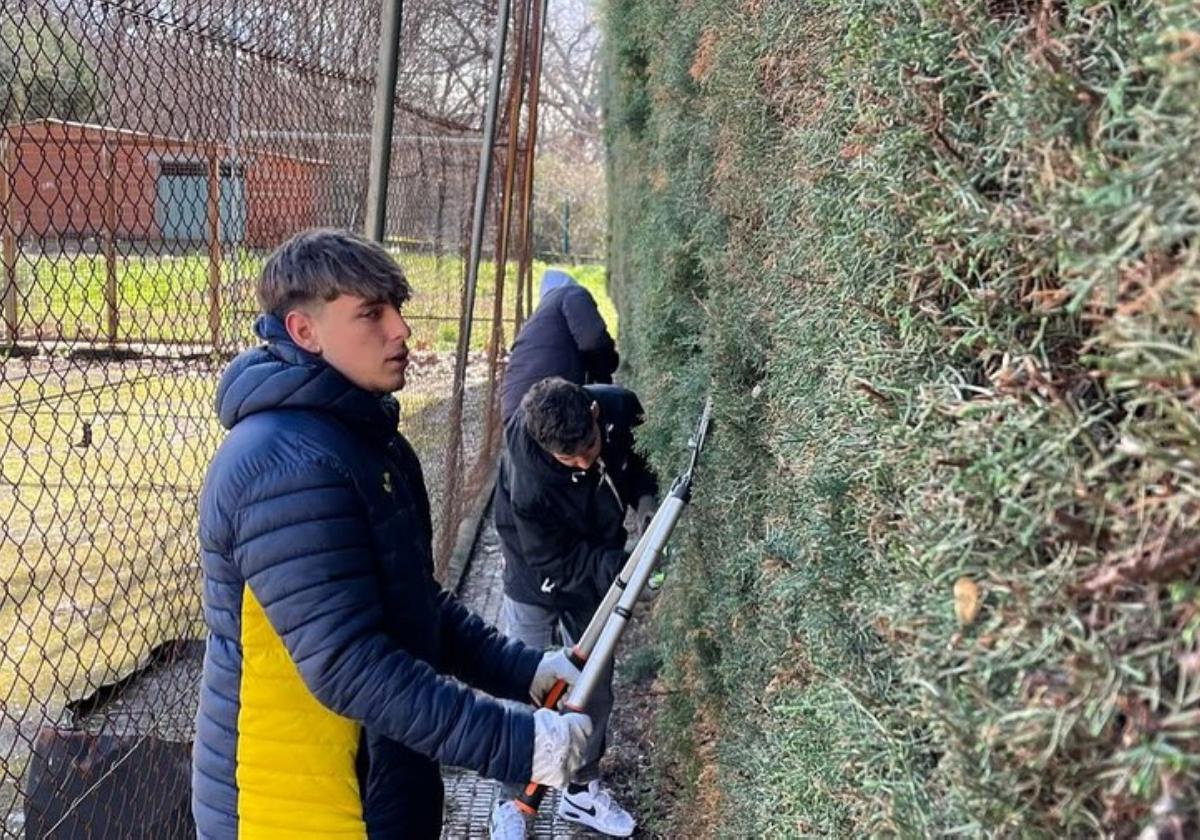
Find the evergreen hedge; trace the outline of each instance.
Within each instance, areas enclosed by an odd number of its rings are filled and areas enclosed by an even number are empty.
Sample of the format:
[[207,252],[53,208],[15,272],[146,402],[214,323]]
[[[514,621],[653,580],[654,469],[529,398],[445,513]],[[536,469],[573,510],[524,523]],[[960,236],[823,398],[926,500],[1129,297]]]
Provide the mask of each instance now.
[[611,283],[629,376],[650,410],[644,445],[663,473],[673,473],[705,392],[716,398],[715,434],[656,616],[662,648],[659,783],[677,805],[660,831],[724,836],[883,835],[1095,836],[1197,830],[1196,766],[1200,759],[1200,348],[1200,6],[1175,0],[990,0],[605,0]]

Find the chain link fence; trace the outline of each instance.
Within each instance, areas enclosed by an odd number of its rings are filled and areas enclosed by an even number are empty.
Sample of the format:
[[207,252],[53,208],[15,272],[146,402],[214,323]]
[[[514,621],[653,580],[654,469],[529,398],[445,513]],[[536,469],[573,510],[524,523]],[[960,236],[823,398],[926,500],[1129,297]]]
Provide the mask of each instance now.
[[[202,641],[196,511],[205,468],[223,435],[213,408],[218,375],[231,356],[253,343],[254,284],[265,257],[281,240],[311,225],[363,229],[380,18],[377,4],[337,0],[12,0],[0,12],[0,578],[0,837],[172,837],[192,834],[188,797],[191,731]],[[444,564],[460,520],[488,473],[488,398],[499,371],[496,348],[516,316],[510,293],[503,317],[494,317],[495,271],[485,256],[473,313],[463,313],[464,279],[496,2],[405,2],[388,202],[387,242],[417,291],[407,313],[414,328],[409,386],[400,394],[403,429],[422,455],[435,513],[439,561]],[[452,399],[457,344],[468,317],[474,320],[461,410]]]

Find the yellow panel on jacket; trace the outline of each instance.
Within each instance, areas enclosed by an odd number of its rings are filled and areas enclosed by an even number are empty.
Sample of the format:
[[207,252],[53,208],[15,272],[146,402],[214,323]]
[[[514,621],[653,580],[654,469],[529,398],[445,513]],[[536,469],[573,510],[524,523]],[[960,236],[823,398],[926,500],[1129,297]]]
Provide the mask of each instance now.
[[[276,838],[366,838],[355,760],[360,740],[360,725],[323,707],[306,687],[280,639],[248,585],[243,591],[241,624],[243,657],[238,721],[237,766],[239,837],[245,840],[272,840]],[[296,825],[304,825],[307,831],[298,831]]]

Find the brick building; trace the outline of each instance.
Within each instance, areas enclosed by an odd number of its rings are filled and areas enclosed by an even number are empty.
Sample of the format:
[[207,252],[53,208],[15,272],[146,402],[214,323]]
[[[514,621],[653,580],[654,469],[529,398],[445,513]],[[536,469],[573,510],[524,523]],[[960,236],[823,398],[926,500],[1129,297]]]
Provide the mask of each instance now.
[[45,119],[6,126],[2,136],[4,172],[8,179],[6,215],[10,226],[20,240],[79,239],[104,235],[107,217],[117,240],[192,243],[207,241],[215,204],[223,241],[244,243],[252,247],[270,247],[297,230],[319,223],[319,197],[328,194],[329,163],[250,148],[238,148],[235,154],[229,147],[100,126]]

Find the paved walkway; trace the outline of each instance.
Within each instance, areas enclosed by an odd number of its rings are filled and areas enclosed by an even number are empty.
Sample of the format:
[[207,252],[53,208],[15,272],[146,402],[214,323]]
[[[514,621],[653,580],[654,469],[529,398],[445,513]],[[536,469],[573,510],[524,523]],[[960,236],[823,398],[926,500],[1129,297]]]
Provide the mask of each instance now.
[[[498,792],[498,783],[478,777],[474,772],[445,767],[443,774],[446,787],[446,804],[443,838],[488,838],[488,816]],[[497,534],[489,513],[485,521],[459,594],[464,604],[490,622],[498,622],[502,597],[502,561]],[[540,840],[547,838],[599,838],[605,836],[589,831],[570,827],[556,817],[557,793],[552,793],[545,800],[534,824],[531,836]]]

